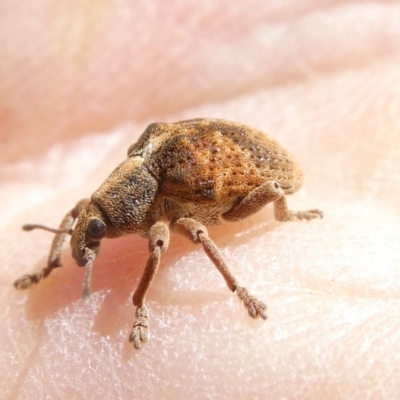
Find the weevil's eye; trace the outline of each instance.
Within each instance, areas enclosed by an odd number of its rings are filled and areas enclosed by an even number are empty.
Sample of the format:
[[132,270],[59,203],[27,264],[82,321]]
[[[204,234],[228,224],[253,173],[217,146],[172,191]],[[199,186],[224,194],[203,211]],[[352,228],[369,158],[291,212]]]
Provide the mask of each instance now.
[[105,236],[106,232],[106,227],[104,223],[100,220],[94,218],[89,221],[87,228],[87,232],[89,236],[93,239],[101,239]]

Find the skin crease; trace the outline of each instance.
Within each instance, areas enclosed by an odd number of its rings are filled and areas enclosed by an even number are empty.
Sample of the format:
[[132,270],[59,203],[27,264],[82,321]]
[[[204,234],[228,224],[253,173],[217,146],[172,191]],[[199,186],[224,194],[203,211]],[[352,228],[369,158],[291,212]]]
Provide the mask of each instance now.
[[[1,48],[0,110],[1,158],[0,180],[1,222],[1,346],[0,399],[52,398],[87,399],[157,398],[382,399],[399,399],[400,357],[400,250],[400,172],[400,2],[289,1],[273,3],[257,0],[249,2],[146,2],[146,6],[127,1],[2,3],[0,28],[7,41]],[[202,116],[223,118],[248,124],[269,133],[293,153],[306,172],[302,191],[287,198],[292,210],[319,208],[326,214],[322,221],[280,223],[273,220],[271,205],[247,220],[211,228],[209,233],[221,250],[232,272],[249,291],[268,304],[268,321],[251,320],[237,297],[229,292],[215,268],[199,248],[174,234],[148,297],[151,339],[139,353],[127,341],[135,315],[130,299],[147,259],[147,241],[136,236],[104,242],[94,268],[91,300],[85,305],[80,299],[83,270],[75,266],[67,245],[63,257],[64,267],[53,272],[44,282],[24,293],[14,290],[12,281],[45,265],[52,234],[44,232],[21,232],[22,223],[39,222],[55,227],[80,198],[89,196],[126,156],[126,151],[151,121],[171,121]]]

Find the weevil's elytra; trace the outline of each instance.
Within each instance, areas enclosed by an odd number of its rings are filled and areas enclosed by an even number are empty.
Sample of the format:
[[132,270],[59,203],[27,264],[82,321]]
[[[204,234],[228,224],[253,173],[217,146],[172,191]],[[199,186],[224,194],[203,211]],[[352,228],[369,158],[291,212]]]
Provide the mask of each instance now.
[[172,123],[154,123],[148,126],[137,142],[128,149],[128,158],[117,167],[93,195],[90,199],[83,199],[65,216],[58,230],[39,225],[25,225],[23,229],[30,230],[37,228],[48,230],[55,233],[47,266],[37,273],[23,276],[14,283],[15,288],[26,289],[48,275],[55,268],[61,266],[60,258],[63,244],[67,236],[71,235],[72,254],[78,265],[86,267],[83,293],[84,299],[89,296],[92,265],[98,253],[102,237],[115,238],[134,233],[148,238],[150,254],[142,277],[132,299],[136,309],[136,318],[129,338],[137,349],[148,339],[148,311],[145,305],[145,296],[158,268],[162,254],[169,248],[169,229],[196,243],[202,244],[204,250],[224,278],[230,290],[237,293],[252,317],[267,318],[265,304],[248,293],[233,276],[216,246],[209,236],[206,226],[219,224],[222,218],[229,221],[238,221],[255,213],[268,203],[273,202],[275,218],[281,221],[322,217],[322,212],[315,209],[307,211],[292,212],[287,208],[286,195],[298,191],[302,182],[302,171],[291,155],[275,141],[260,131],[237,123],[215,119],[194,119]]

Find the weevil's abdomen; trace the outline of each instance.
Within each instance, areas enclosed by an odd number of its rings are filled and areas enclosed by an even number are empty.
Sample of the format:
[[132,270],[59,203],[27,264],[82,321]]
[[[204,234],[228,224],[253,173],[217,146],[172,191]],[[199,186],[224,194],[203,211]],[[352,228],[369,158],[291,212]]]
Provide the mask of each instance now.
[[277,181],[287,194],[293,193],[301,186],[302,178],[301,170],[290,154],[275,141],[263,133],[247,126],[218,119],[197,119],[168,124],[158,123],[150,125],[136,144],[130,148],[130,154],[144,156],[144,164],[151,174],[158,179],[163,195],[191,202],[224,202],[231,198],[243,197],[267,181]]

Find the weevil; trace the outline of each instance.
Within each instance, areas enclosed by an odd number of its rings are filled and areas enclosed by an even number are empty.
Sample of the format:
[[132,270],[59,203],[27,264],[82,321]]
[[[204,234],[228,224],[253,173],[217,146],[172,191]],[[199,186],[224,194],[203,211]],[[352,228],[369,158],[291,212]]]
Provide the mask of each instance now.
[[249,293],[247,289],[240,285],[229,269],[218,248],[210,238],[206,227],[220,224],[222,218],[228,221],[239,221],[257,212],[268,203],[273,203],[275,218],[279,221],[321,218],[323,213],[316,209],[293,212],[287,206],[286,195],[294,193],[300,188],[303,178],[302,170],[290,154],[274,140],[259,130],[238,123],[217,119],[194,119],[172,123],[154,123],[148,126],[137,142],[129,147],[126,160],[121,163],[90,198],[81,200],[63,219],[57,230],[38,224],[23,225],[25,230],[42,229],[55,233],[47,265],[39,272],[23,276],[13,284],[18,289],[26,289],[49,275],[53,269],[61,266],[61,254],[64,241],[69,236],[73,256],[78,266],[85,267],[83,298],[89,298],[92,267],[103,238],[117,238],[125,235],[138,234],[148,239],[150,254],[140,281],[132,297],[133,304],[136,308],[135,319],[129,339],[138,350],[148,338],[149,314],[145,302],[146,294],[159,267],[161,256],[168,248],[170,230],[202,245],[205,252],[225,280],[228,288],[242,300],[251,317],[267,318],[265,304]]

